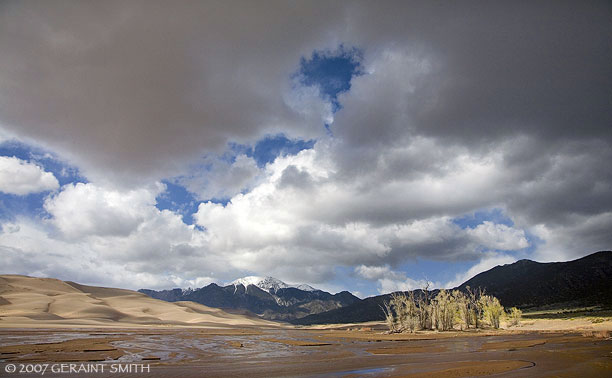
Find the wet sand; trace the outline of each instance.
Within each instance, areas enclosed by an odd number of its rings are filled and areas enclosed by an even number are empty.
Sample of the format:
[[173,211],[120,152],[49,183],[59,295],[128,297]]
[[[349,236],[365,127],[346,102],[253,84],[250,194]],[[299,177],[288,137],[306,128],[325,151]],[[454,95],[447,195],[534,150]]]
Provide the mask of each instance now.
[[[97,329],[62,330],[50,329],[0,329],[0,376],[36,377],[41,374],[9,374],[5,372],[6,364],[50,363],[121,364],[146,364],[150,371],[115,374],[106,369],[105,373],[89,373],[82,376],[101,377],[285,377],[290,376],[313,377],[459,377],[494,375],[498,377],[599,377],[612,376],[612,340],[607,333],[538,332],[521,330],[509,331],[423,333],[384,335],[380,330],[304,329],[268,329],[252,327],[219,329]],[[67,376],[47,371],[45,376]]]

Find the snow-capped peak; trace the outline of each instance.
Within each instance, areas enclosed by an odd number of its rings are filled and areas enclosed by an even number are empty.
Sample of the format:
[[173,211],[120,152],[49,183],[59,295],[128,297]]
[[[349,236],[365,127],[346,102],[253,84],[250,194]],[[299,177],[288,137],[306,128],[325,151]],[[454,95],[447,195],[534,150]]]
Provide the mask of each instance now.
[[293,287],[305,291],[315,291],[318,290],[314,288],[309,285],[305,284],[300,284]]
[[250,285],[256,286],[263,290],[267,291],[271,291],[271,290],[275,292],[282,288],[288,288],[292,287],[297,288],[301,290],[308,291],[314,291],[315,289],[310,286],[305,284],[297,285],[289,285],[278,279],[272,277],[249,276],[240,278],[233,281],[229,284],[235,286],[242,285],[246,288]]
[[249,276],[245,277],[239,278],[231,282],[230,281],[230,285],[242,285],[246,287],[249,285],[253,285],[258,286],[259,282],[263,280],[263,277],[255,276]]

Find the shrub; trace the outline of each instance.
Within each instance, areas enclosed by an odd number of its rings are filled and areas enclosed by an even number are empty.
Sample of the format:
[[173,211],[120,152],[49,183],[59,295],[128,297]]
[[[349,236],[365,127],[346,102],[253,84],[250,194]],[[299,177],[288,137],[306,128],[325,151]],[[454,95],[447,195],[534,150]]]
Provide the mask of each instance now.
[[511,326],[516,326],[520,325],[520,323],[522,316],[522,311],[516,307],[512,307],[509,312],[508,315],[508,324]]

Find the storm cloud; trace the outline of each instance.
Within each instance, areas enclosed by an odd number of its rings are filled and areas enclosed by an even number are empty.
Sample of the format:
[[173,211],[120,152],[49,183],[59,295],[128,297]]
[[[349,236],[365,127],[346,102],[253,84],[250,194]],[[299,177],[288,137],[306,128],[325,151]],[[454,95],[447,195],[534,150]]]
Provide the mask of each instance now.
[[[612,6],[607,1],[461,2],[401,1],[262,1],[176,2],[154,1],[6,1],[0,4],[0,122],[3,134],[49,150],[80,169],[90,182],[64,185],[43,200],[48,217],[5,221],[0,243],[12,269],[23,273],[42,272],[19,258],[19,254],[43,254],[53,267],[46,274],[59,273],[70,258],[52,258],[54,251],[85,250],[88,261],[105,255],[109,267],[122,264],[138,278],[128,282],[109,272],[116,284],[161,286],[232,278],[239,273],[272,274],[288,281],[331,284],[340,266],[386,290],[417,285],[419,277],[407,277],[400,266],[416,259],[475,262],[469,274],[522,257],[551,261],[569,259],[612,246],[612,106],[611,100],[612,76]],[[340,51],[360,67],[347,83],[322,83],[305,78],[300,66],[316,52],[326,57]],[[156,198],[166,189],[160,180],[170,180],[185,187],[199,202],[193,225],[184,224],[177,212],[156,209]],[[310,148],[260,164],[244,151],[269,135],[314,141]],[[456,220],[461,216],[498,209],[510,221],[503,224],[487,218],[467,227]],[[326,92],[331,88],[342,88],[332,97]],[[459,273],[447,282],[467,277]]]

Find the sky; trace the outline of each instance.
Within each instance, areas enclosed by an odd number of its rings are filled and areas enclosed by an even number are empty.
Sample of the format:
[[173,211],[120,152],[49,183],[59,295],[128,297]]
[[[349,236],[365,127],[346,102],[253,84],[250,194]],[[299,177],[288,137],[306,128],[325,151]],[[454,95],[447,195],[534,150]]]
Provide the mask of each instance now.
[[362,297],[423,286],[452,287],[483,271],[524,258],[540,261],[565,261],[612,248],[612,22],[612,3],[605,1],[462,2],[400,1],[127,1],[1,1],[0,11],[0,274],[21,274],[133,289],[146,288],[201,287],[212,282],[225,283],[247,275],[272,276],[289,283],[305,283],[329,291],[348,290]]

